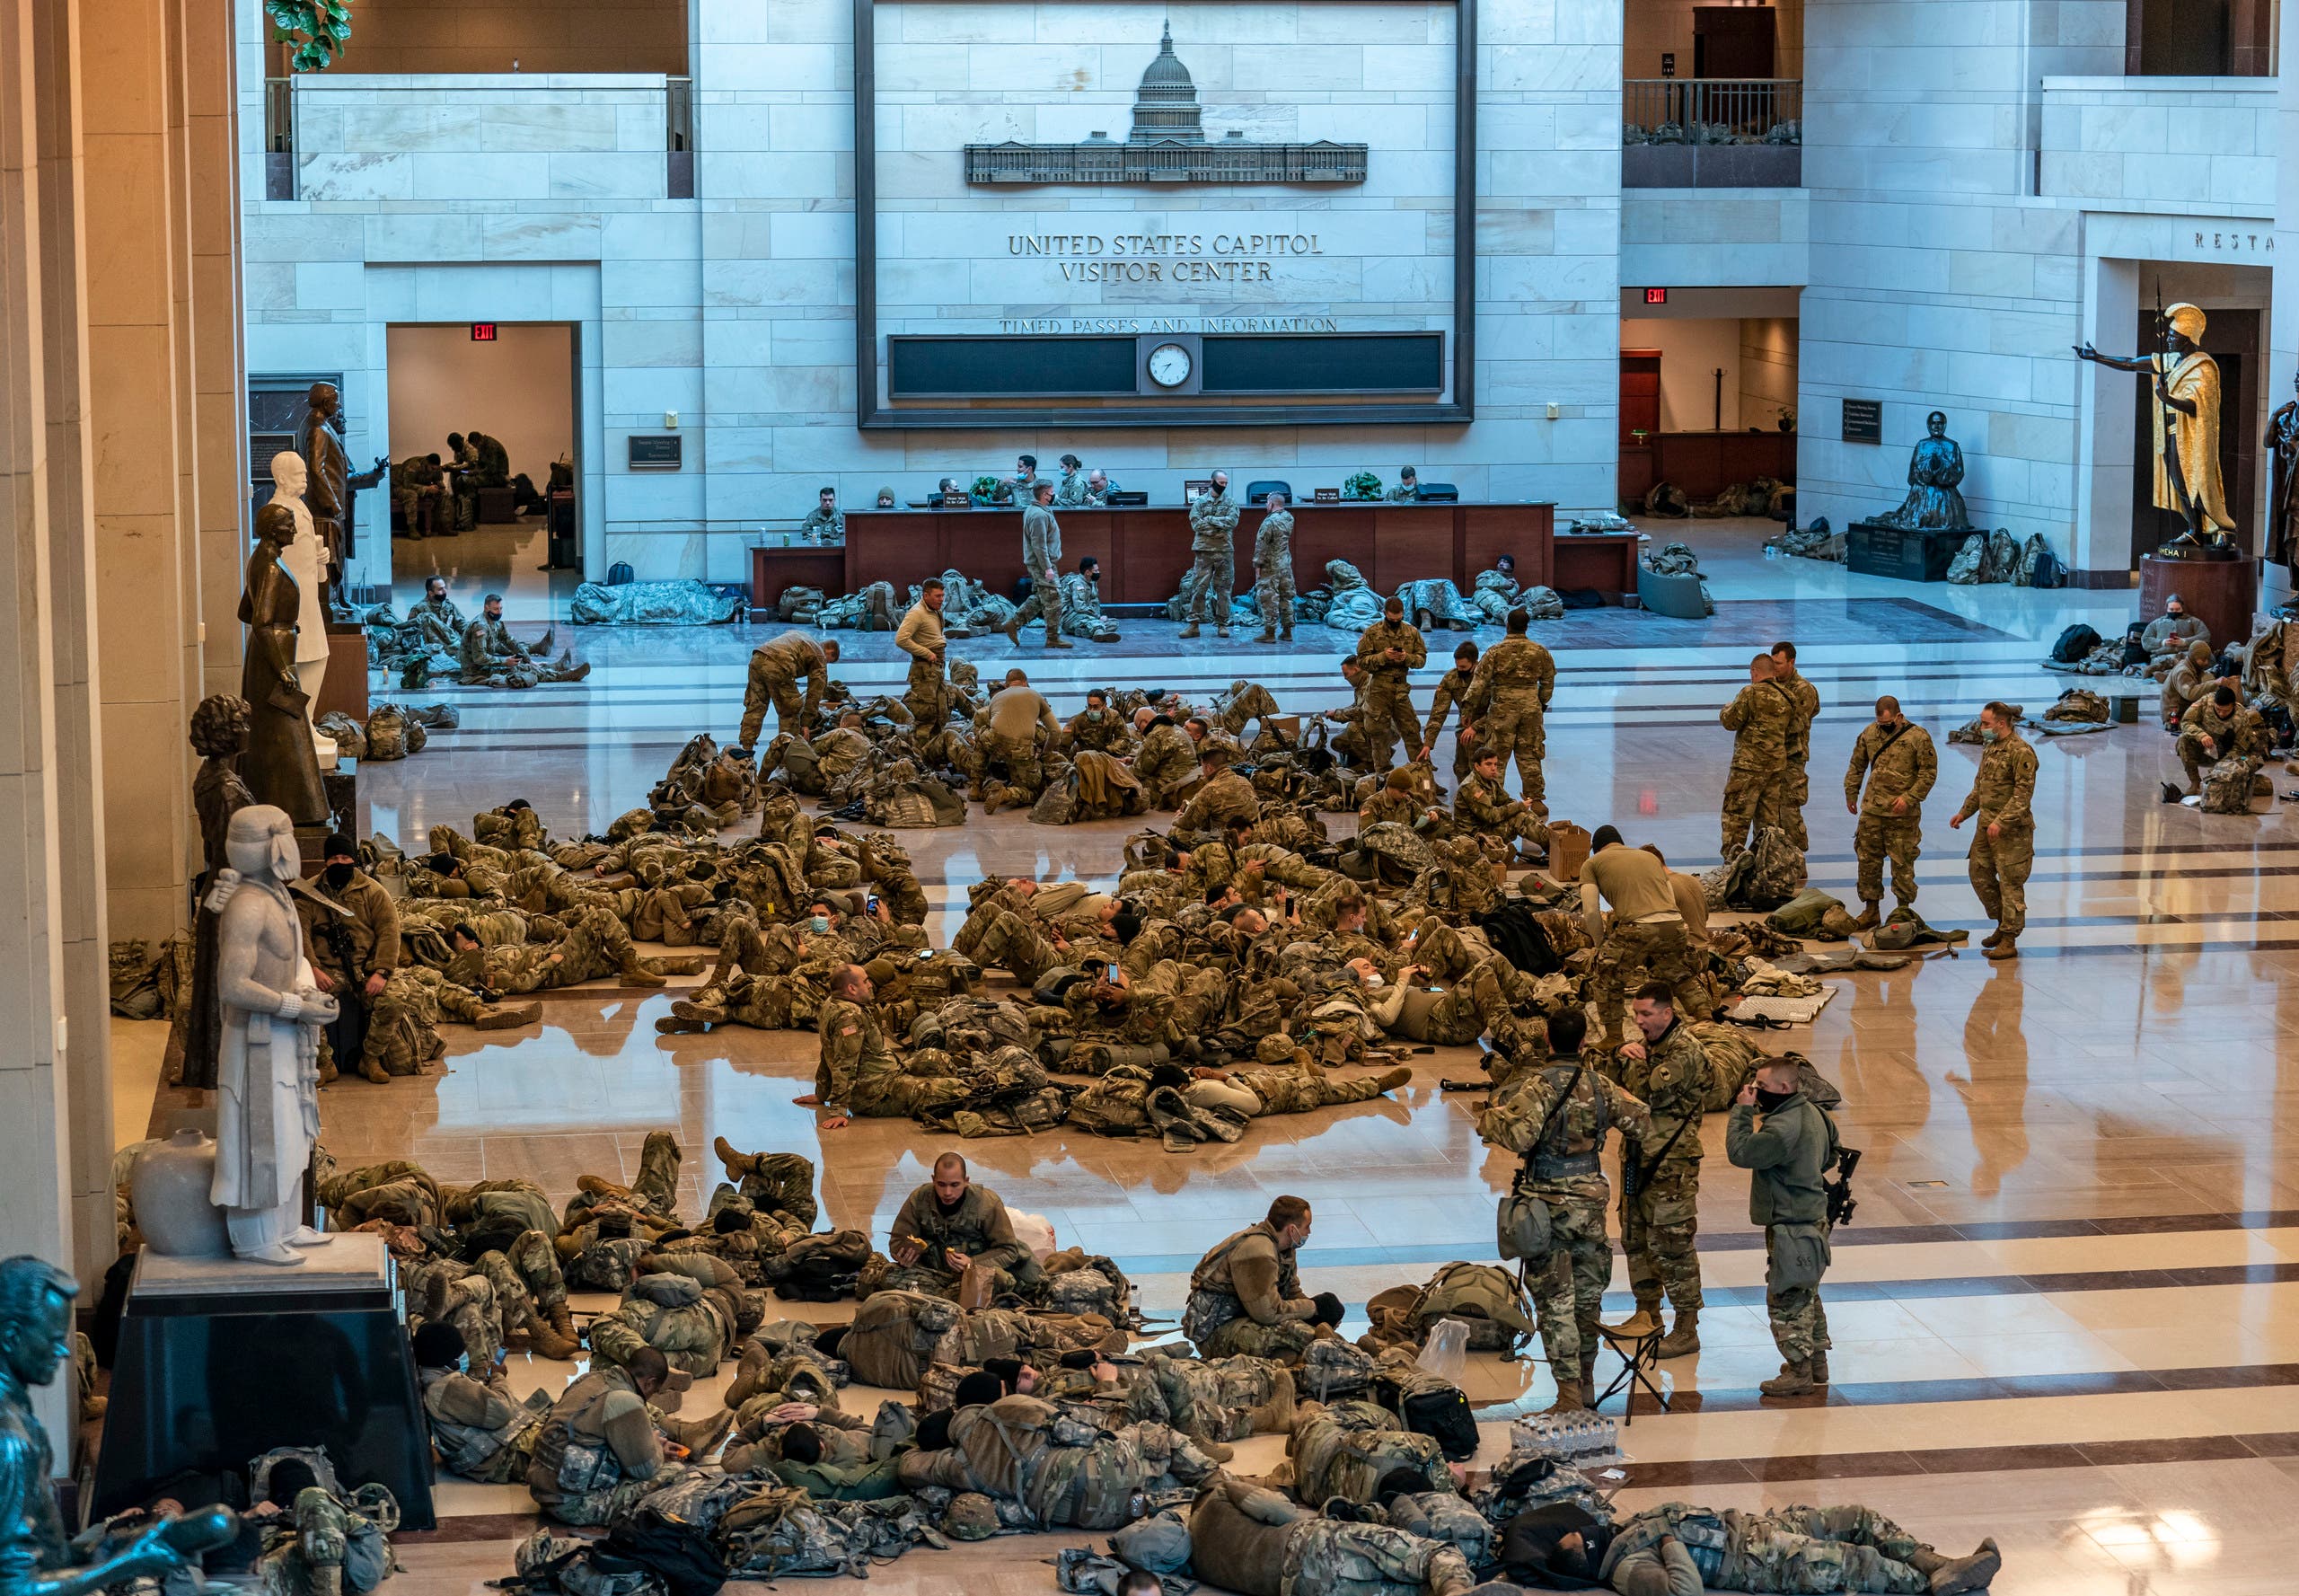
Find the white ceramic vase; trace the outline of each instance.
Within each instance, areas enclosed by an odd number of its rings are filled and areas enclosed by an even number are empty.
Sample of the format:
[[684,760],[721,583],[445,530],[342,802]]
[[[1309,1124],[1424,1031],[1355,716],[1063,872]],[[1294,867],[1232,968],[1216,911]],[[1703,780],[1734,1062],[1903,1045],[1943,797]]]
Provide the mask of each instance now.
[[213,1138],[197,1129],[185,1129],[139,1156],[130,1179],[130,1195],[137,1222],[146,1245],[163,1256],[224,1258],[231,1254],[225,1216],[210,1200],[217,1147]]

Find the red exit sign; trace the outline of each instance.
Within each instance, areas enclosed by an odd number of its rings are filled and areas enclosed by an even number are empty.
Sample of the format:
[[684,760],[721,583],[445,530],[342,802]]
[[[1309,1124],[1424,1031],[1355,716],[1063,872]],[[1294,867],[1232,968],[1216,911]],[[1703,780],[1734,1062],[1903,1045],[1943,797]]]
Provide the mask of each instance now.
[[471,337],[473,341],[496,341],[498,338],[498,324],[490,322],[471,323]]
[[[1644,290],[1644,303],[1650,305],[1661,305],[1668,302],[1668,290],[1663,287],[1649,287]],[[492,329],[489,328],[488,336],[492,337]],[[475,328],[474,336],[479,336]]]

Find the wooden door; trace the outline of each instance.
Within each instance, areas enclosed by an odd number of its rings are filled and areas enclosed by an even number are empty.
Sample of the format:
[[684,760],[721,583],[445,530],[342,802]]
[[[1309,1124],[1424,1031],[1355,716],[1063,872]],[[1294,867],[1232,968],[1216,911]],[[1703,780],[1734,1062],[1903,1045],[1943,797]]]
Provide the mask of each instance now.
[[1775,13],[1770,6],[1704,6],[1694,7],[1694,75],[1695,78],[1771,79],[1775,75]]

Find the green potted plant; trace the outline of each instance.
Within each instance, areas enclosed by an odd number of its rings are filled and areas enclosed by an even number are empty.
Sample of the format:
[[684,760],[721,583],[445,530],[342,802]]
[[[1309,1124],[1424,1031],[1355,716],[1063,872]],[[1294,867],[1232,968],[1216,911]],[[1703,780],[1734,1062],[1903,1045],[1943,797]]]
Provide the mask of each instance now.
[[1379,498],[1383,489],[1382,481],[1377,474],[1370,471],[1361,471],[1346,478],[1343,487],[1343,497],[1354,500],[1371,500]]
[[1010,499],[1010,485],[994,475],[985,474],[977,477],[969,489],[970,495],[977,504],[990,505]]
[[317,72],[328,67],[348,41],[351,30],[351,10],[346,0],[266,0],[264,12],[276,29],[278,42],[295,44],[289,64],[295,72]]

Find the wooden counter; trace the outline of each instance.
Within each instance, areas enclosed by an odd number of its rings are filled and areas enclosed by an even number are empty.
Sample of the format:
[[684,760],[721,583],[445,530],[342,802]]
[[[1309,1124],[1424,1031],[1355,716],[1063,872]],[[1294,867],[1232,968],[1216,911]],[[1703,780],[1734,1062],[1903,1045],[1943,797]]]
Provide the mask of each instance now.
[[845,552],[839,546],[796,545],[789,547],[752,547],[750,551],[750,604],[753,620],[769,619],[784,588],[794,586],[812,586],[820,589],[828,596],[837,596],[845,591]]
[[[1343,503],[1295,505],[1292,542],[1296,586],[1302,592],[1325,584],[1325,563],[1337,558],[1353,563],[1374,588],[1387,594],[1411,579],[1445,577],[1465,590],[1504,552],[1516,556],[1518,579],[1526,586],[1550,583],[1552,534],[1555,507],[1549,504]],[[1009,593],[1021,578],[1021,514],[1016,509],[848,511],[843,591],[885,579],[903,600],[909,586],[953,569]],[[1088,554],[1101,560],[1105,604],[1162,603],[1176,594],[1193,562],[1188,516],[1182,507],[1152,506],[1135,508],[1057,508],[1066,571]],[[1264,511],[1257,507],[1244,510],[1233,542],[1238,592],[1252,586],[1254,539]],[[1579,582],[1616,593],[1634,588],[1633,536],[1625,583]]]

